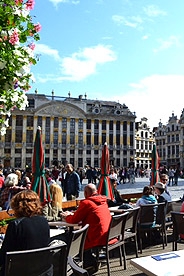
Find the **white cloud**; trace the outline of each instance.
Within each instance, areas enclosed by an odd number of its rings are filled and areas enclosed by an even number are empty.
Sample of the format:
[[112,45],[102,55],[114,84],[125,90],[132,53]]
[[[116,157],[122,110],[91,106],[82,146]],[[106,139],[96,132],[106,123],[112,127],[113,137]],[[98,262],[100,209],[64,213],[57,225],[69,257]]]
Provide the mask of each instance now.
[[78,0],[79,1],[75,0],[77,1],[73,0],[49,0],[52,4],[53,2],[53,4],[56,8],[58,4],[63,3],[70,3],[76,5],[80,3],[80,1]]
[[143,19],[139,16],[134,16],[126,18],[123,16],[117,15],[113,15],[112,18],[113,21],[119,25],[123,25],[122,24],[129,27],[136,28],[140,26],[143,23]]
[[144,6],[143,10],[147,16],[152,17],[156,17],[161,15],[162,16],[168,15],[166,14],[168,13],[164,11],[160,9],[158,9],[160,8],[154,5],[149,5],[145,7]]
[[85,48],[75,53],[68,57],[64,57],[63,59],[59,58],[59,54],[58,54],[57,50],[49,49],[51,48],[42,45],[40,51],[46,55],[50,55],[54,57],[59,60],[61,68],[59,76],[52,75],[42,76],[37,76],[37,81],[42,82],[52,81],[59,82],[66,80],[71,81],[80,81],[96,73],[97,67],[98,65],[102,65],[108,62],[116,61],[116,54],[111,50],[111,46],[99,45],[92,47]]
[[36,44],[35,51],[36,54],[45,55],[47,55],[53,58],[57,61],[60,61],[61,59],[59,55],[59,54],[58,50],[50,48],[50,47],[44,44]]
[[132,112],[136,111],[137,119],[138,120],[145,116],[148,120],[148,124],[151,128],[158,125],[160,118],[163,124],[167,123],[173,112],[179,118],[181,114],[181,111],[184,107],[183,99],[184,83],[184,75],[152,75],[141,80],[137,83],[129,84],[132,88],[128,93],[121,96],[117,96],[113,98],[121,103],[125,103]]
[[110,49],[112,47],[102,45],[98,45],[93,47],[87,48],[85,48],[78,52],[73,54],[69,57],[64,57],[61,66],[61,70],[63,77],[62,75],[60,79],[65,79],[73,81],[80,81],[91,75],[96,73],[96,69],[97,65],[102,64],[116,60],[116,56],[114,52]]
[[180,44],[179,37],[175,36],[170,36],[167,40],[159,39],[157,41],[159,45],[158,48],[153,49],[153,52],[157,53],[158,52],[165,50],[172,47],[173,46],[178,46],[176,47],[180,46]]

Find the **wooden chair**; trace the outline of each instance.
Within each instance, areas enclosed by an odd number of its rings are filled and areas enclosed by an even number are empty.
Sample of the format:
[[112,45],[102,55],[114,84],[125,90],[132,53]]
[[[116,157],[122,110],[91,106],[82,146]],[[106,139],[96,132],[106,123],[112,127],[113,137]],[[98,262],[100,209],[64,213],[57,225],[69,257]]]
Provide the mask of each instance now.
[[[72,231],[70,235],[70,237],[67,248],[67,256],[72,258],[75,259],[79,266],[83,267],[83,259],[84,245],[88,229],[89,228],[89,224],[86,224],[85,226],[80,229]],[[65,264],[65,270],[68,276],[69,274],[70,276],[71,272],[70,265],[69,267],[67,261]]]
[[79,266],[78,265],[73,259],[71,256],[68,256],[68,263],[71,268],[73,272],[73,275],[76,276],[89,276],[89,275],[87,271],[87,270],[84,269]]
[[128,210],[129,214],[126,222],[124,236],[124,241],[127,242],[133,239],[134,243],[135,243],[135,247],[136,257],[138,257],[138,248],[137,233],[137,229],[138,221],[140,213],[140,207],[138,207]]
[[139,244],[140,246],[140,253],[142,253],[142,243],[143,237],[146,233],[151,235],[152,232],[155,232],[155,229],[159,231],[162,237],[162,241],[163,249],[165,248],[165,242],[167,245],[167,238],[165,225],[166,207],[166,202],[162,202],[164,203],[151,204],[143,205],[140,207],[140,213],[138,225]]
[[[2,275],[9,276],[13,276],[17,275],[22,276],[28,275],[41,276],[50,276],[55,275],[57,275],[53,272],[55,268],[54,266],[58,265],[59,267],[58,271],[58,275],[62,275],[63,269],[62,264],[64,259],[66,259],[66,252],[67,246],[63,241],[63,244],[43,248],[27,250],[20,251],[6,252],[5,272],[6,273]],[[57,254],[58,259],[58,263],[56,265],[55,258],[55,254]]]
[[[107,238],[106,243],[104,246],[100,246],[96,248],[97,250],[97,260],[99,260],[98,256],[99,250],[103,249],[105,253],[107,266],[108,274],[108,276],[110,276],[110,261],[109,252],[116,248],[120,249],[119,250],[119,254],[120,264],[122,267],[122,256],[123,254],[124,265],[124,269],[126,269],[126,256],[124,244],[124,234],[126,221],[128,217],[129,213],[127,212],[121,214],[112,216],[111,222],[109,226]],[[122,251],[123,249],[123,253]]]
[[180,234],[183,234],[184,236],[184,213],[180,212],[171,212],[172,219],[173,223],[173,241],[172,250],[175,251],[177,250],[177,244],[180,243],[184,243],[184,241],[182,238],[181,240]]

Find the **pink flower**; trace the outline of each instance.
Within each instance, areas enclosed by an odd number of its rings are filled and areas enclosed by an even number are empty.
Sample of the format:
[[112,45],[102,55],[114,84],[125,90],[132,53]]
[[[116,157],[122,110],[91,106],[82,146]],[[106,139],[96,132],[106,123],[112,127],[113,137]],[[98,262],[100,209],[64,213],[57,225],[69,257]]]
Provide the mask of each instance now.
[[37,33],[38,32],[41,30],[41,25],[42,24],[38,23],[34,25],[34,29]]
[[10,37],[9,42],[10,43],[13,45],[14,45],[19,42],[19,36],[16,30],[14,30],[14,31]]
[[23,0],[15,0],[15,3],[18,7],[18,5],[23,3]]
[[26,9],[28,10],[32,10],[33,9],[35,4],[34,0],[28,0],[26,3]]
[[35,48],[35,44],[33,43],[31,43],[27,46],[32,50],[36,49]]

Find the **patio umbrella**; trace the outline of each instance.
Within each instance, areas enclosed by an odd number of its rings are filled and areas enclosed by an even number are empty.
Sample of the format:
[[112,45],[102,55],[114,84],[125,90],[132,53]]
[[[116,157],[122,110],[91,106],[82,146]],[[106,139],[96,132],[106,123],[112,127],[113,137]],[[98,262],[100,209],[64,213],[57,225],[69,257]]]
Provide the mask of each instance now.
[[151,181],[150,185],[152,186],[156,184],[155,183],[159,181],[159,157],[157,151],[155,143],[153,146],[152,155],[152,160],[151,175]]
[[109,151],[107,145],[107,143],[105,143],[102,151],[101,164],[101,175],[98,186],[98,193],[104,195],[105,195],[109,198],[112,199],[114,198],[112,188],[111,182],[109,176],[110,169],[109,156]]
[[42,142],[41,128],[39,126],[37,129],[34,145],[34,148],[32,164],[32,171],[33,175],[32,180],[32,185],[31,189],[36,192],[39,196],[40,197],[40,201],[44,204],[51,201],[50,191],[49,190],[49,186],[46,179],[45,174],[45,167],[44,152]]

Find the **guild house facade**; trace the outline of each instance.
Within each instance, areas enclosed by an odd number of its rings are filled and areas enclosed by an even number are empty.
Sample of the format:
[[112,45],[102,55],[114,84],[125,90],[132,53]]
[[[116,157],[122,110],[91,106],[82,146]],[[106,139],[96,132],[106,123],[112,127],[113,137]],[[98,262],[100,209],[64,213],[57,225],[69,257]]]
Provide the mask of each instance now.
[[67,97],[55,97],[53,91],[51,96],[39,94],[35,90],[35,94],[27,94],[29,103],[29,107],[24,111],[14,110],[10,119],[10,126],[7,130],[6,135],[0,137],[0,161],[6,167],[25,168],[26,165],[31,166],[35,136],[38,125],[42,130],[42,139],[45,152],[45,163],[47,168],[53,165],[65,164],[68,162],[73,164],[75,168],[87,165],[94,167],[100,167],[100,162],[104,143],[107,142],[109,148],[110,158],[110,164],[119,167],[128,166],[130,161],[134,159],[135,153],[135,120],[136,116],[134,112],[131,112],[127,106],[114,101],[94,100],[87,99],[87,95],[77,97],[79,98],[72,98],[69,92]]

